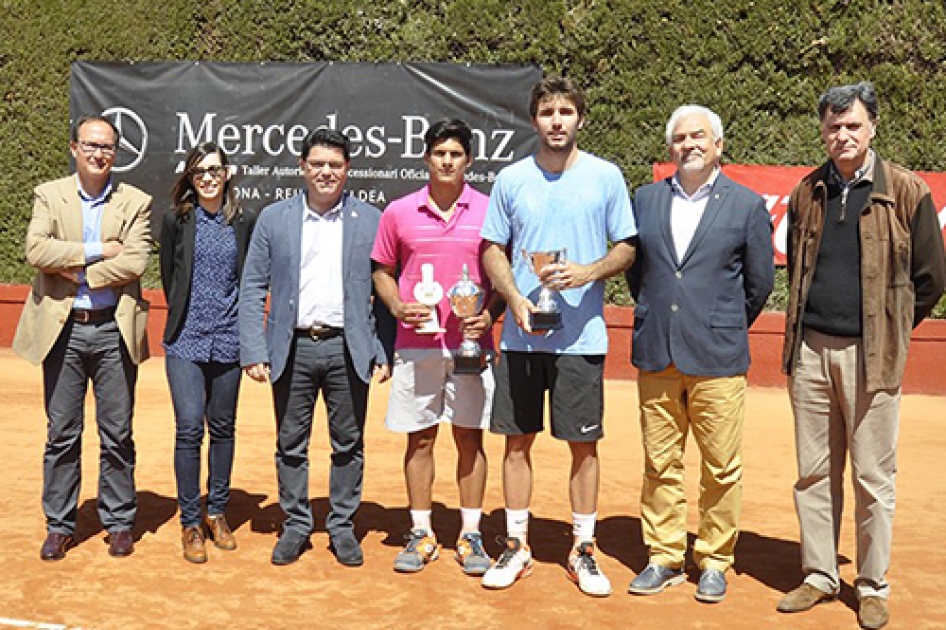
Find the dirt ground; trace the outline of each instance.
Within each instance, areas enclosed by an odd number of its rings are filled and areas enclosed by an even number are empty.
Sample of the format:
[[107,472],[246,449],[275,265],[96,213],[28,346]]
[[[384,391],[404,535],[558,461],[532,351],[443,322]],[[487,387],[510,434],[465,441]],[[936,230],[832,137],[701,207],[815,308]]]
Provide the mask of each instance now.
[[[409,524],[401,470],[403,438],[388,433],[382,424],[388,388],[375,385],[370,409],[364,503],[356,521],[367,559],[363,568],[340,567],[326,548],[327,441],[321,407],[312,450],[312,497],[319,522],[312,548],[295,565],[276,567],[268,561],[281,521],[273,465],[274,428],[268,387],[244,380],[239,412],[237,452],[229,517],[240,546],[234,553],[211,549],[207,565],[192,565],[181,559],[173,471],[173,421],[161,358],[150,360],[141,368],[135,424],[140,504],[135,555],[124,559],[109,558],[95,507],[98,439],[91,420],[85,434],[84,478],[76,545],[62,562],[44,563],[37,556],[45,531],[41,507],[41,456],[45,430],[39,369],[0,349],[0,373],[6,374],[0,393],[0,459],[6,482],[0,495],[0,626],[43,628],[334,628],[482,628],[857,628],[852,588],[854,554],[849,513],[842,534],[842,575],[846,584],[840,600],[799,615],[785,616],[773,610],[782,594],[800,582],[799,552],[791,489],[794,478],[792,422],[785,390],[753,389],[749,394],[744,453],[745,464],[743,526],[728,598],[717,606],[694,601],[696,569],[688,565],[690,581],[654,597],[626,595],[627,584],[646,563],[639,522],[641,452],[634,382],[608,382],[598,530],[599,563],[614,584],[615,594],[603,600],[585,597],[566,578],[563,564],[570,542],[570,515],[566,491],[568,459],[566,447],[544,434],[535,445],[536,478],[530,535],[536,561],[534,575],[503,592],[484,591],[477,580],[465,577],[451,557],[459,525],[450,440],[438,445],[434,522],[445,548],[441,558],[417,575],[396,575],[390,567]],[[903,398],[897,508],[892,567],[891,628],[946,628],[946,604],[940,597],[946,553],[936,540],[946,529],[946,481],[941,460],[946,452],[946,398],[911,396]],[[483,529],[491,554],[504,527],[500,475],[501,439],[488,437],[490,468]],[[691,443],[687,464],[692,532],[695,524],[697,458]]]

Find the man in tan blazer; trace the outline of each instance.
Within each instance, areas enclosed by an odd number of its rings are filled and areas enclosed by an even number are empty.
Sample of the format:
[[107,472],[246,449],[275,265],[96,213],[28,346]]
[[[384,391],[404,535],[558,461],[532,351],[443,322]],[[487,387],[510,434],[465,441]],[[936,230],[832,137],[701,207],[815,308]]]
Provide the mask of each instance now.
[[121,134],[111,121],[101,116],[82,116],[73,127],[70,148],[76,164],[76,175],[43,184],[35,188],[35,203],[26,238],[26,260],[39,270],[21,315],[13,345],[15,351],[33,364],[42,364],[48,427],[44,456],[43,504],[48,534],[40,554],[43,560],[61,560],[74,539],[81,474],[81,439],[84,422],[84,401],[90,379],[93,385],[100,444],[99,514],[102,526],[109,534],[109,553],[117,558],[133,553],[133,527],[137,505],[134,481],[135,451],[131,428],[137,367],[148,355],[146,328],[148,304],[141,297],[139,278],[145,270],[150,249],[150,197],[133,187],[112,181],[111,172]]

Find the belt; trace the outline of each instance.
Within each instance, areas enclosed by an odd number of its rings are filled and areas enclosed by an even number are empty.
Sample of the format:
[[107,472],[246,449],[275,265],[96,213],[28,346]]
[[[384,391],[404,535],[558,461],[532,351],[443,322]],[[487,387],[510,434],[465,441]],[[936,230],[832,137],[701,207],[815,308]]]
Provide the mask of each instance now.
[[309,328],[297,328],[295,332],[299,336],[307,336],[316,341],[324,340],[343,335],[344,329],[340,327],[336,327],[316,325]]
[[71,319],[75,322],[81,324],[99,324],[114,320],[115,307],[91,310],[83,309],[73,309],[71,312]]

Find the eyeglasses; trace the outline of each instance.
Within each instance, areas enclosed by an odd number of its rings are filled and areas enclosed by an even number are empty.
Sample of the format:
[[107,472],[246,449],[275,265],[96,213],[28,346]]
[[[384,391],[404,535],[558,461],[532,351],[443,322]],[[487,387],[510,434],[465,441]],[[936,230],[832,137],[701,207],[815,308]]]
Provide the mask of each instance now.
[[209,175],[215,179],[221,179],[228,171],[227,167],[221,165],[212,166],[203,168],[195,168],[191,170],[191,177],[198,180],[203,178],[205,175]]
[[103,156],[113,156],[116,152],[116,144],[104,144],[82,141],[81,140],[77,142],[80,149],[85,155],[92,155],[97,151],[101,151]]
[[327,166],[332,171],[341,171],[346,167],[347,163],[343,161],[312,161],[306,160],[305,163],[309,168],[317,171],[323,169]]

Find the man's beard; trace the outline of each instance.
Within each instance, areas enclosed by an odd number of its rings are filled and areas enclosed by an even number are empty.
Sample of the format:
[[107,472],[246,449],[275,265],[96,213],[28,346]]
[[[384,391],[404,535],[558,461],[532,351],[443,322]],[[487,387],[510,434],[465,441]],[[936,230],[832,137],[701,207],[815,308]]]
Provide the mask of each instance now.
[[690,172],[698,172],[703,170],[707,164],[704,156],[700,154],[700,156],[686,160],[681,166],[682,170]]
[[552,152],[559,153],[570,153],[575,147],[577,139],[574,137],[566,138],[565,143],[560,145],[554,145],[548,142],[544,143],[545,148]]

